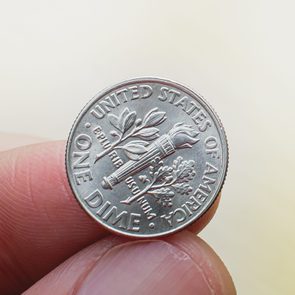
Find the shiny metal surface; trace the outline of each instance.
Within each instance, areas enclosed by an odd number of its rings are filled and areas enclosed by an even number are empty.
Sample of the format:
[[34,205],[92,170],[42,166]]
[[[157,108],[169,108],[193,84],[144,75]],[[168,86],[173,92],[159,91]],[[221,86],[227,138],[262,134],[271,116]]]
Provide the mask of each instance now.
[[101,92],[92,99],[82,110],[75,122],[69,136],[66,153],[66,165],[69,182],[77,199],[85,210],[97,221],[111,230],[121,234],[138,237],[151,237],[169,234],[181,229],[195,221],[206,212],[214,202],[223,185],[227,169],[228,159],[227,142],[223,128],[216,114],[200,95],[178,83],[158,78],[139,78],[123,82]]

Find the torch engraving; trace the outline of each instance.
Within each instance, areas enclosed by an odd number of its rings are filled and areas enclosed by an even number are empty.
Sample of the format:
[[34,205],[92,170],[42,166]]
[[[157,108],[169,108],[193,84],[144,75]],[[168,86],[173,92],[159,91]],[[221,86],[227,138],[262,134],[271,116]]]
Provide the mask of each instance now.
[[103,189],[110,189],[119,183],[127,178],[128,176],[133,175],[150,165],[151,161],[152,161],[156,158],[163,159],[174,153],[178,149],[187,148],[191,148],[193,144],[197,143],[199,140],[197,137],[199,133],[193,129],[191,125],[187,125],[182,122],[175,124],[171,130],[166,134],[162,135],[151,144],[145,147],[145,151],[132,160],[130,160],[123,165],[110,175],[103,178],[102,185]]

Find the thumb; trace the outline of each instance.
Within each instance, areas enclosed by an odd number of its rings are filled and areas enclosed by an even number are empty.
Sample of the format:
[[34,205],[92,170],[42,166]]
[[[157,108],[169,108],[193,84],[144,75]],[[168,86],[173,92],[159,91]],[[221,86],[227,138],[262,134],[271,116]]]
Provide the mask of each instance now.
[[90,294],[111,295],[120,294],[125,295],[140,294],[144,295],[151,294],[188,295],[193,294],[206,295],[204,294],[232,295],[236,293],[231,277],[222,262],[209,246],[193,234],[185,231],[164,239],[132,241],[119,237],[111,236],[99,241],[70,258],[26,291],[25,295],[39,294],[48,295],[54,294],[58,295],[71,294]]

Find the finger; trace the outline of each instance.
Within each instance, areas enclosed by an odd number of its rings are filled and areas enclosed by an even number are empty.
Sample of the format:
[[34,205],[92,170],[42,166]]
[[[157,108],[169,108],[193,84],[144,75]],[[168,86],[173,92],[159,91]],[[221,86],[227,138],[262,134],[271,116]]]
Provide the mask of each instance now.
[[86,295],[90,294],[113,295],[118,294],[127,295],[139,294],[143,295],[152,294],[187,295],[194,294],[205,295],[209,294],[228,295],[236,294],[232,280],[223,263],[209,246],[199,238],[186,230],[171,237],[154,240],[129,241],[123,238],[107,237],[72,257],[34,285],[23,294],[28,295],[41,294],[45,295],[78,294]]
[[44,138],[40,138],[32,136],[20,134],[16,134],[2,133],[0,131],[0,152],[21,146],[38,143],[46,141]]
[[65,146],[64,142],[54,142],[19,148],[14,150],[0,153],[0,278],[0,294],[6,294],[7,290],[18,292],[29,286],[67,258],[104,235],[105,231],[88,216],[80,207],[73,196],[66,179],[64,164],[64,154]]
[[[53,142],[20,148],[10,151],[0,153],[0,276],[4,278],[0,282],[0,293],[13,287],[17,291],[22,290],[37,280],[74,253],[107,233],[89,217],[80,207],[73,196],[67,181],[64,165],[64,154],[65,146],[64,142]],[[192,230],[201,229],[209,220],[213,216],[214,206],[206,213],[207,217],[198,221],[193,225]]]

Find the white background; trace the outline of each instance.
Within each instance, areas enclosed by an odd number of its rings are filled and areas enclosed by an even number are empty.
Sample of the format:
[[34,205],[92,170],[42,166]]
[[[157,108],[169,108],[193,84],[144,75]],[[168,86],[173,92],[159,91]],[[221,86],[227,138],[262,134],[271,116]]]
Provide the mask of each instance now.
[[294,259],[295,238],[294,233],[295,213],[294,186],[294,114],[295,108],[294,85],[295,47],[294,36],[295,20],[294,16],[295,6],[294,1],[251,0],[161,1],[146,0],[124,1],[14,0],[6,1],[0,0],[0,132],[23,133],[50,139],[62,139],[66,137],[73,121],[80,110],[95,93],[104,88],[128,78],[151,75],[169,78],[190,86],[202,94],[214,107],[223,121],[230,143],[230,162],[229,171],[220,207],[214,219],[201,235],[216,251],[222,258],[232,274],[239,294],[295,294],[294,276],[295,272]]

